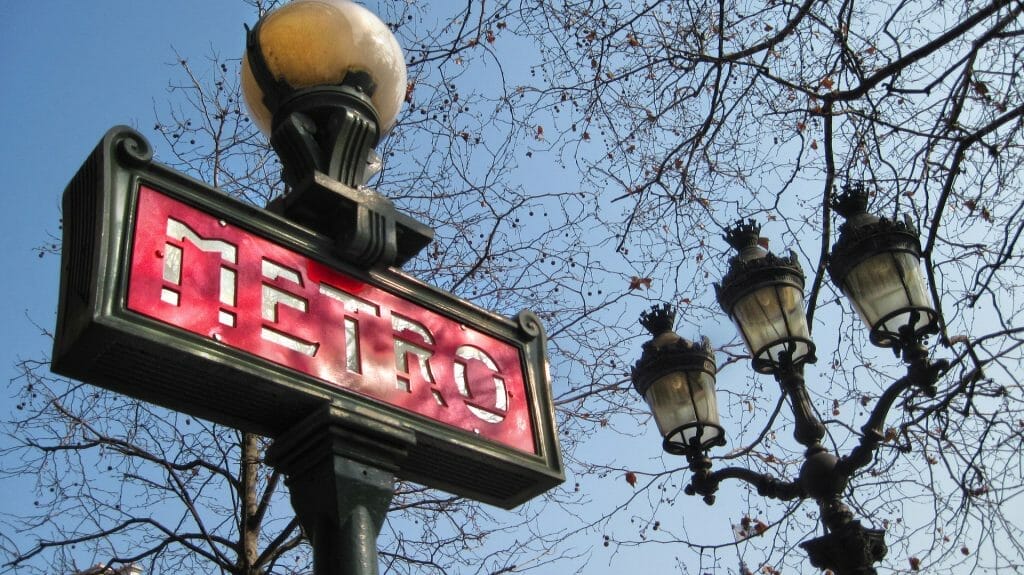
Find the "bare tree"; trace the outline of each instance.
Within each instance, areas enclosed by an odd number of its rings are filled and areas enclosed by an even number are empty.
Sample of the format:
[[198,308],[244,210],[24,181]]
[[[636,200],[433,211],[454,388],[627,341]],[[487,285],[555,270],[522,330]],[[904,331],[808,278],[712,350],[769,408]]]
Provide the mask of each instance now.
[[[718,458],[782,477],[795,477],[801,458],[778,390],[748,373],[741,345],[714,302],[710,284],[724,273],[726,247],[719,235],[737,217],[759,217],[775,247],[794,246],[808,272],[808,309],[821,360],[807,380],[832,447],[843,453],[857,443],[866,412],[901,368],[869,346],[858,321],[823,275],[834,226],[828,199],[837,187],[852,181],[870,182],[873,209],[887,216],[909,212],[922,235],[924,266],[944,323],[931,351],[953,362],[935,398],[909,397],[891,414],[886,444],[852,484],[848,500],[868,523],[888,529],[888,568],[943,573],[994,572],[1023,566],[1021,523],[1011,509],[1021,489],[1021,307],[1017,301],[1022,223],[1019,71],[1021,4],[1011,2],[722,0],[714,2],[521,1],[447,6],[405,2],[378,6],[406,49],[410,68],[407,103],[397,126],[379,150],[385,165],[374,186],[437,230],[437,240],[407,267],[410,273],[503,314],[533,308],[546,322],[563,450],[570,476],[566,486],[509,514],[410,484],[401,484],[379,544],[386,572],[507,572],[543,568],[582,571],[590,561],[672,547],[683,572],[806,571],[798,543],[820,531],[817,513],[796,503],[772,504],[741,486],[724,486],[715,510],[684,496],[685,462],[657,457],[658,444],[641,442],[647,411],[629,386],[629,366],[639,354],[638,312],[652,301],[670,301],[682,309],[684,336],[704,332],[718,342],[720,400],[732,449]],[[38,514],[5,520],[39,542],[28,550],[0,537],[7,567],[27,571],[75,570],[76,565],[139,563],[148,571],[308,572],[308,558],[276,475],[260,463],[265,440],[151,408],[80,384],[52,379],[42,361],[21,364],[22,416],[7,428],[20,445],[4,455],[6,473],[37,477]],[[165,137],[162,161],[259,205],[281,192],[276,160],[248,122],[237,95],[237,60],[182,56],[168,107],[158,107],[154,130]],[[734,533],[702,528],[727,500]]]
[[[902,369],[867,346],[859,323],[823,275],[834,228],[829,199],[838,187],[859,181],[870,183],[873,209],[883,215],[910,214],[921,233],[925,270],[944,323],[932,351],[954,362],[936,398],[909,397],[891,418],[888,443],[851,488],[857,512],[889,530],[890,567],[933,572],[1001,571],[1022,566],[1021,522],[1011,510],[1022,485],[1018,450],[1024,430],[1020,413],[1021,307],[1015,293],[1020,286],[1021,185],[1021,4],[1013,2],[751,1],[614,3],[605,1],[555,2],[524,2],[516,13],[515,32],[533,38],[543,57],[533,69],[537,80],[524,87],[524,124],[545,127],[551,152],[581,166],[584,181],[602,207],[596,214],[615,237],[618,254],[653,282],[665,299],[682,307],[688,328],[713,332],[724,364],[718,378],[727,399],[733,450],[723,457],[781,477],[794,477],[801,458],[789,435],[777,391],[732,366],[742,357],[734,335],[714,325],[721,321],[709,284],[724,273],[722,230],[737,218],[758,217],[779,246],[798,248],[808,273],[808,315],[817,334],[821,365],[809,380],[819,410],[830,425],[830,441],[842,453],[856,442],[867,410]],[[645,540],[678,541],[701,551],[708,568],[722,560],[721,549],[761,547],[747,559],[768,569],[798,566],[803,554],[792,547],[816,531],[816,515],[794,505],[769,506],[755,495],[733,494],[751,509],[735,527],[741,541],[711,540],[705,532],[687,535],[685,523],[657,512],[685,480],[671,468],[640,473],[648,490],[642,528],[620,546],[640,545]]]

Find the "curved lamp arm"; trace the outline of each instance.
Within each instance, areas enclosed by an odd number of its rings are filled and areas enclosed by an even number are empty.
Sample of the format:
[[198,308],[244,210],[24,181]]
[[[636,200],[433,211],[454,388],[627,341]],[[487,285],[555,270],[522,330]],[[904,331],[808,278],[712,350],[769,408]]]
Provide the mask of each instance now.
[[[908,361],[907,374],[891,384],[879,399],[863,427],[860,444],[848,455],[837,460],[831,456],[824,459],[823,475],[815,479],[813,466],[802,468],[800,480],[786,481],[741,467],[730,467],[711,471],[711,461],[706,455],[686,456],[693,476],[685,491],[688,495],[702,495],[705,502],[710,505],[714,503],[719,484],[726,479],[738,479],[753,485],[761,496],[781,500],[811,497],[805,485],[822,483],[826,492],[838,495],[855,471],[869,464],[884,438],[883,426],[890,410],[898,397],[913,386],[931,395],[939,376],[950,367],[947,360],[927,361],[926,356],[915,354],[912,361]],[[798,424],[797,439],[809,448],[807,456],[819,460],[821,448],[818,444],[823,426],[813,413],[799,371],[791,370],[778,380],[791,397]]]
[[714,494],[717,490],[720,483],[727,479],[738,479],[746,482],[756,487],[759,495],[780,500],[789,500],[807,497],[807,493],[799,483],[783,481],[767,474],[758,473],[741,467],[729,467],[710,472],[711,463],[710,458],[702,457],[688,458],[693,475],[690,484],[686,486],[684,490],[687,495],[701,494],[706,504],[711,505],[716,501]]
[[949,367],[948,360],[939,360],[929,363],[926,359],[922,358],[909,364],[906,375],[897,380],[886,389],[874,407],[867,421],[861,428],[862,436],[859,445],[852,450],[850,454],[841,458],[837,465],[837,472],[848,478],[858,469],[871,463],[875,452],[884,439],[883,426],[890,410],[897,398],[910,388],[917,387],[930,396],[934,395],[935,385],[938,379]]

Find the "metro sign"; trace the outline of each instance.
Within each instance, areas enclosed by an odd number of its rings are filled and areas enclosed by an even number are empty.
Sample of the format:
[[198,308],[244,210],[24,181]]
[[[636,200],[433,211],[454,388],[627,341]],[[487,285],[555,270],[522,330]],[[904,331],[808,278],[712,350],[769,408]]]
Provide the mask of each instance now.
[[530,453],[536,449],[517,347],[400,298],[178,201],[145,185],[140,185],[128,288],[127,309],[316,378],[337,388],[353,391]]
[[388,424],[415,432],[415,445],[401,464],[397,475],[509,508],[563,481],[550,396],[543,330],[529,311],[511,320],[488,312],[394,270],[363,271],[331,259],[331,241],[268,212],[237,202],[209,187],[151,161],[148,143],[128,127],[111,129],[65,191],[62,287],[53,365],[56,372],[228,425],[276,437],[327,403],[341,407],[361,429]]

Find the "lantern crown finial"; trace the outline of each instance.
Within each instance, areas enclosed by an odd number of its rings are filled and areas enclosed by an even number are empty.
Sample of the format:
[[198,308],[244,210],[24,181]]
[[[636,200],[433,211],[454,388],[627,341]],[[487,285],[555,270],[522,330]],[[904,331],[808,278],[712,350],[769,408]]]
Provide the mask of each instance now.
[[675,321],[675,308],[670,304],[665,303],[652,306],[650,310],[641,312],[640,318],[640,322],[653,336],[672,331]]
[[832,209],[845,218],[849,219],[856,215],[865,213],[867,212],[868,200],[869,195],[865,184],[861,181],[853,181],[843,186],[842,191],[834,196],[832,200]]
[[752,219],[745,220],[739,219],[735,225],[726,229],[724,237],[728,244],[738,251],[742,251],[747,248],[754,247],[759,245],[761,225]]

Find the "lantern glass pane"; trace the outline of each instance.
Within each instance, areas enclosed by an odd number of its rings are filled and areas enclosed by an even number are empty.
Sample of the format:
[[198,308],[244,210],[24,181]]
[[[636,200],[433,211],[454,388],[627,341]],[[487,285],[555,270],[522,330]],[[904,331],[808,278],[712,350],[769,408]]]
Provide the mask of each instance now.
[[886,252],[868,258],[854,267],[846,276],[842,290],[851,301],[862,320],[873,330],[878,329],[887,333],[898,333],[901,327],[911,323],[911,313],[914,309],[931,308],[931,301],[920,272],[918,258],[910,252]]
[[764,286],[741,298],[733,308],[732,317],[742,335],[750,353],[754,358],[778,364],[783,353],[792,348],[792,363],[800,363],[809,353],[809,332],[806,321],[802,291],[795,286],[787,284],[776,284]]
[[698,370],[692,371],[671,373],[654,382],[647,391],[645,398],[653,414],[661,435],[670,441],[690,445],[693,438],[699,431],[703,433],[699,439],[701,445],[707,445],[715,440],[721,435],[715,388],[715,378],[706,372]]

